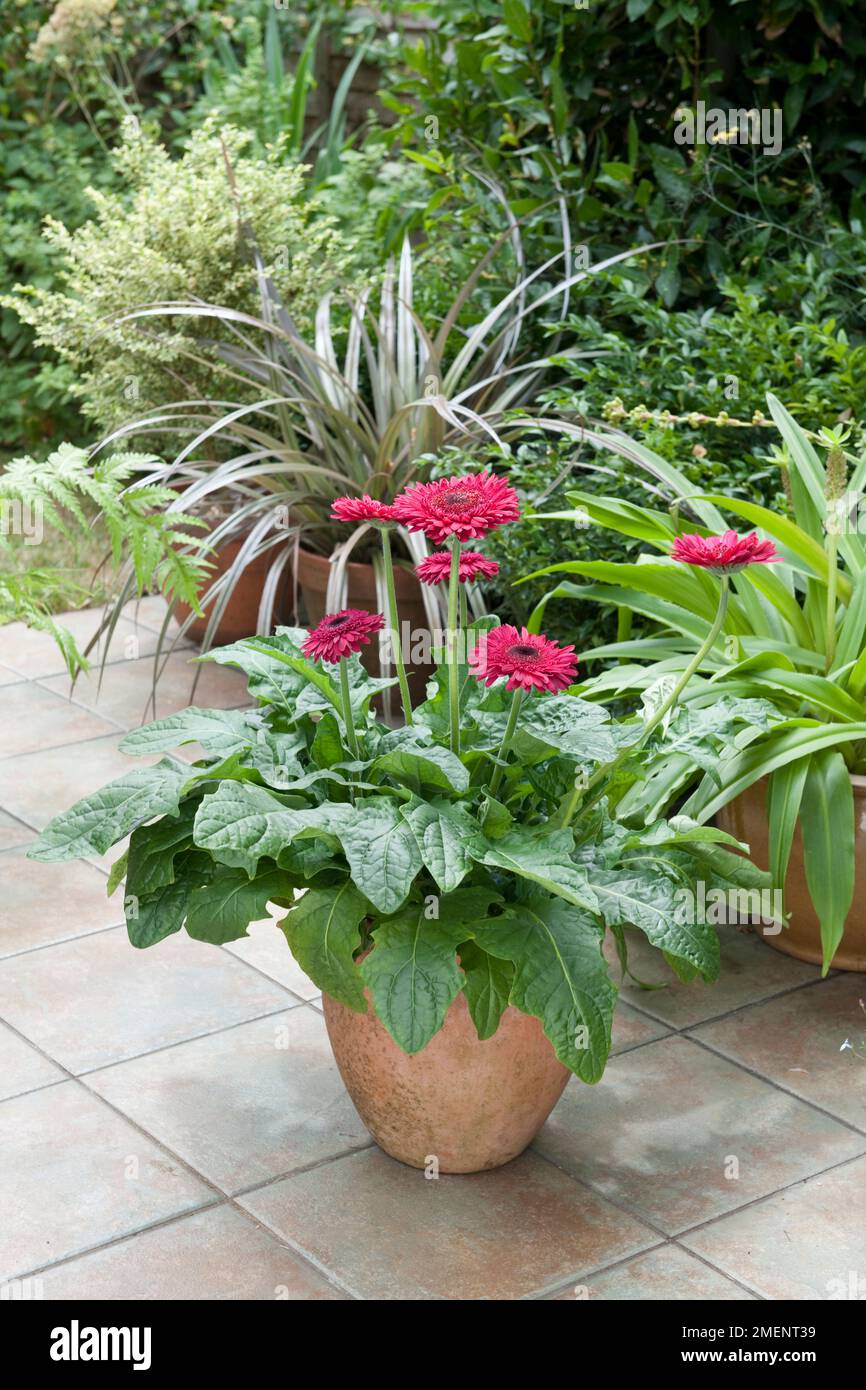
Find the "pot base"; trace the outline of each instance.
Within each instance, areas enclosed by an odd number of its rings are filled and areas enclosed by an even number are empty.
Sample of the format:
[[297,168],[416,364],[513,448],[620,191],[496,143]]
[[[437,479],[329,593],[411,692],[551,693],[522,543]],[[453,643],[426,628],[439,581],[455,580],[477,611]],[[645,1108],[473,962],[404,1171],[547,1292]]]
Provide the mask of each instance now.
[[413,1168],[426,1169],[435,1163],[437,1172],[451,1174],[481,1172],[499,1167],[522,1154],[552,1111],[571,1074],[558,1060],[537,1019],[507,1007],[496,1035],[479,1042],[464,996],[459,994],[450,1008],[444,1026],[421,1052],[409,1055],[401,1051],[373,1012],[368,997],[368,1014],[362,1015],[324,994],[322,1009],[338,1068],[360,1116],[379,1146],[390,1156]]
[[[785,887],[785,906],[790,915],[789,924],[775,935],[757,933],[772,948],[794,958],[820,967],[823,961],[820,934],[820,925],[812,904],[807,882],[801,833],[798,824],[793,839]],[[858,972],[866,972],[866,914],[857,889],[866,882],[866,777],[852,776],[855,818],[855,895],[846,921],[844,934],[831,963],[831,969]],[[766,869],[769,864],[769,834],[765,804],[766,782],[762,780],[748,789],[719,811],[715,819],[719,827],[750,846],[750,856],[759,867]]]

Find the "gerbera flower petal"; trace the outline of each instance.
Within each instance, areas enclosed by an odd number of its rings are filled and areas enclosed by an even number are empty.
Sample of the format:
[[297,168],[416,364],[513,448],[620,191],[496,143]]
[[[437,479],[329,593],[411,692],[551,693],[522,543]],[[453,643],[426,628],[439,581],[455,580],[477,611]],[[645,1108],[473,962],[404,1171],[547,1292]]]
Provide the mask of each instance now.
[[670,553],[672,558],[678,561],[714,571],[720,574],[734,574],[753,563],[772,563],[781,559],[771,541],[759,539],[754,532],[740,538],[735,531],[729,530],[719,536],[704,537],[697,534],[681,535],[675,538]]
[[381,522],[393,520],[393,508],[372,498],[367,494],[363,494],[360,498],[347,496],[336,499],[332,504],[331,514],[334,519],[349,522],[377,521]]
[[[460,552],[459,565],[459,581],[464,584],[478,577],[490,578],[499,572],[499,564],[476,551],[464,550]],[[422,560],[416,568],[416,575],[424,583],[435,585],[449,580],[451,567],[451,556],[449,552],[439,552]]]
[[505,624],[486,633],[479,644],[469,656],[468,663],[475,676],[489,686],[502,677],[507,677],[507,690],[520,688],[526,691],[536,689],[546,692],[561,691],[573,683],[577,673],[577,661],[573,646],[562,647],[542,634],[530,634],[525,627],[518,631],[516,627]]
[[335,663],[359,651],[361,647],[369,642],[372,635],[384,628],[385,620],[382,614],[353,609],[346,609],[334,614],[326,615],[316,627],[310,631],[301,649],[304,655],[312,659]]
[[476,474],[411,485],[394,500],[393,517],[412,531],[423,531],[434,544],[442,544],[452,536],[461,542],[482,537],[495,527],[517,520],[520,514],[518,494],[505,480],[488,471]]

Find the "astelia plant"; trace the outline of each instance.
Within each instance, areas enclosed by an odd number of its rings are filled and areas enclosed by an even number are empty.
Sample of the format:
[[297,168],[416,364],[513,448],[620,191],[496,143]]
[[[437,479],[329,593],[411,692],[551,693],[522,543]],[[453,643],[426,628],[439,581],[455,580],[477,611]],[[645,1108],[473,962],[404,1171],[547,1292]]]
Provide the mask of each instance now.
[[[480,1039],[492,1037],[508,1004],[539,1019],[558,1057],[587,1083],[599,1080],[609,1052],[616,988],[603,947],[608,932],[624,969],[628,965],[627,928],[640,930],[681,978],[712,980],[720,968],[716,925],[701,912],[702,888],[722,893],[765,883],[731,837],[680,816],[635,829],[615,815],[615,785],[673,727],[674,693],[648,716],[617,723],[606,709],[573,693],[578,668],[573,649],[489,617],[468,621],[464,585],[485,572],[470,543],[518,517],[517,495],[502,479],[484,473],[411,486],[387,506],[368,498],[338,499],[334,513],[352,525],[363,518],[383,536],[385,569],[391,574],[389,531],[398,524],[419,530],[438,550],[423,563],[427,583],[448,579],[448,627],[440,642],[441,662],[423,703],[410,707],[390,579],[387,615],[346,610],[327,615],[312,632],[281,627],[272,637],[248,639],[201,657],[245,670],[256,708],[229,711],[191,708],[126,735],[121,747],[132,754],[164,754],[195,741],[205,752],[194,764],[170,755],[111,784],[50,822],[30,855],[45,862],[103,853],[129,834],[129,844],[111,873],[110,891],[124,879],[128,931],[134,946],[147,947],[185,927],[190,937],[219,944],[238,938],[274,904],[288,909],[280,925],[299,964],[321,989],[357,1011],[371,1007],[400,1048],[414,1054],[438,1032],[457,993],[463,990]],[[367,676],[358,654],[378,634],[393,642],[406,722],[395,729],[377,720],[371,701],[388,681]],[[726,736],[730,713],[717,728]]]
[[[825,972],[839,947],[855,889],[855,816],[851,774],[866,774],[866,539],[864,535],[866,459],[848,455],[846,431],[838,426],[810,437],[775,397],[767,399],[784,443],[776,457],[790,508],[785,515],[751,502],[715,494],[698,494],[673,466],[634,441],[608,441],[653,479],[652,488],[670,504],[665,511],[578,492],[568,495],[578,508],[571,516],[645,541],[657,553],[640,555],[635,563],[562,562],[539,573],[569,573],[538,606],[529,625],[538,625],[549,600],[568,596],[616,606],[621,614],[620,641],[594,649],[591,656],[619,662],[597,677],[587,698],[646,697],[690,672],[680,696],[685,708],[697,712],[719,701],[759,699],[772,702],[779,716],[732,743],[723,758],[708,769],[671,750],[649,783],[632,791],[624,809],[631,817],[654,817],[676,798],[686,814],[703,823],[753,785],[765,779],[773,887],[783,892],[795,829],[801,828],[808,888],[820,925]],[[779,547],[777,564],[753,564],[732,576],[725,610],[719,616],[716,581],[708,573],[725,555],[702,539],[725,528],[725,511],[757,527]],[[630,633],[633,612],[653,625],[638,638]],[[752,560],[766,559],[771,541],[755,539]],[[690,574],[675,562],[677,557],[691,565]],[[680,534],[687,528],[695,533],[690,543]]]

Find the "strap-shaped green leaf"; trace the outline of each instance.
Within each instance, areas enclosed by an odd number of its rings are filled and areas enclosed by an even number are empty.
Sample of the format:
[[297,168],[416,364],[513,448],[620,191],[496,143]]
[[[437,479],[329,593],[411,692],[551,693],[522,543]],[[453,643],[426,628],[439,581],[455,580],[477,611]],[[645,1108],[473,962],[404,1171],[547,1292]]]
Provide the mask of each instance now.
[[855,875],[854,845],[855,839],[853,789],[844,759],[840,753],[827,749],[812,754],[809,760],[800,811],[806,876],[811,898],[820,922],[823,960],[823,975],[827,972],[843,935],[845,923],[853,898]]
[[785,881],[793,838],[799,814],[809,763],[809,758],[801,758],[790,762],[779,768],[769,777],[766,802],[769,834],[769,866],[773,885],[784,894]]

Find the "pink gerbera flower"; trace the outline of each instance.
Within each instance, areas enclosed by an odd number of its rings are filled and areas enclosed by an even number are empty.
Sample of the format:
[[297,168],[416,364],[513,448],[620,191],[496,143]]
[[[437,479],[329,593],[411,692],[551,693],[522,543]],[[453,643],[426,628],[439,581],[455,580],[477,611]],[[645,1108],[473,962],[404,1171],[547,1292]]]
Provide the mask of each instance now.
[[742,537],[731,529],[720,536],[703,537],[696,534],[676,536],[670,553],[673,559],[723,574],[736,573],[753,563],[772,563],[781,559],[771,541],[759,539],[755,532]]
[[349,522],[383,522],[393,520],[393,508],[372,498],[366,493],[359,498],[346,496],[336,499],[332,505],[331,514],[334,519]]
[[414,532],[422,530],[433,543],[442,545],[451,535],[461,542],[482,537],[493,528],[517,520],[519,516],[519,503],[516,491],[501,478],[487,471],[477,474],[411,485],[394,500],[393,517]]
[[384,616],[378,613],[372,614],[362,610],[348,609],[326,616],[309,634],[302,647],[303,654],[311,659],[334,663],[359,651],[361,647],[369,642],[372,635],[384,627]]
[[[464,584],[478,577],[491,578],[499,572],[499,564],[475,551],[465,550],[460,552],[459,563],[459,581]],[[450,579],[451,557],[449,552],[440,552],[422,560],[416,568],[416,574],[422,582],[432,585],[439,584]]]
[[502,677],[508,677],[506,689],[540,690],[550,692],[562,691],[574,682],[577,672],[577,661],[573,646],[562,647],[542,634],[530,634],[525,627],[520,630],[510,625],[503,625],[489,631],[468,658],[468,663],[475,676],[489,686]]

